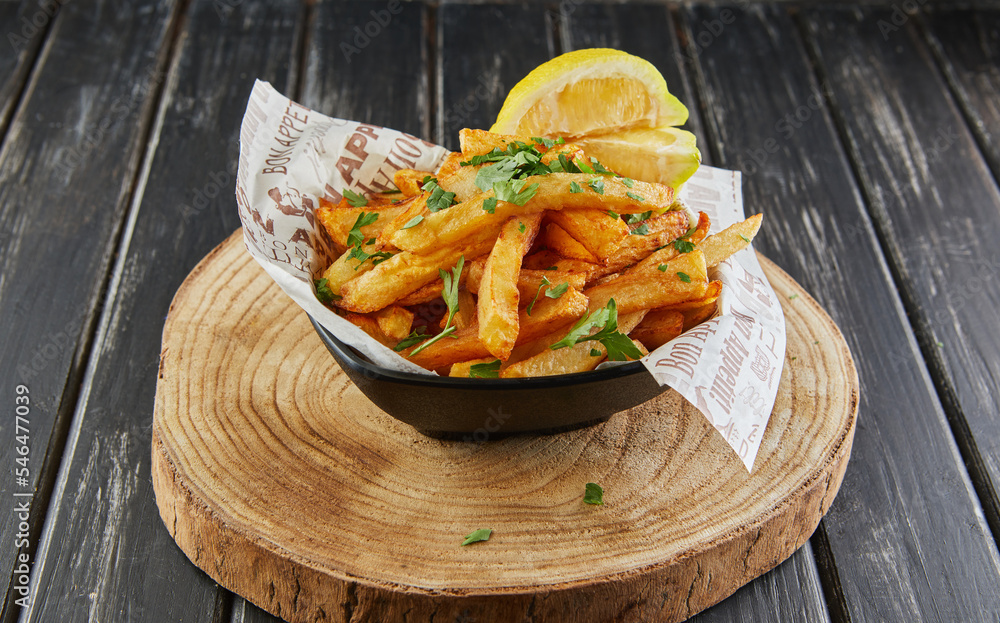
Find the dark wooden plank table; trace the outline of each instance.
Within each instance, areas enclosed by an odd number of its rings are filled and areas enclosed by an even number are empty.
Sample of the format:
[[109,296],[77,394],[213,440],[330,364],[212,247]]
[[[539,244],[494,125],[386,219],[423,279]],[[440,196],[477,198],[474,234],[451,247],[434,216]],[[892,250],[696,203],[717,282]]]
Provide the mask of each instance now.
[[[0,394],[5,404],[0,489],[7,502],[0,551],[5,598],[1,621],[272,621],[276,619],[220,587],[183,557],[160,522],[149,478],[149,442],[160,333],[172,295],[193,265],[239,225],[232,193],[239,123],[252,80],[259,77],[325,114],[398,128],[454,148],[460,127],[489,127],[508,89],[535,65],[569,49],[602,46],[624,49],[653,61],[692,113],[688,127],[697,134],[706,164],[742,170],[747,210],[767,215],[757,247],[811,291],[841,326],[858,364],[862,396],[853,454],[840,494],[810,542],[786,562],[694,619],[700,621],[997,621],[1000,616],[1000,495],[1000,188],[1000,7],[953,8],[944,3],[820,4],[503,3],[192,0],[188,2],[23,2],[0,3],[0,248]],[[15,406],[25,391],[30,399],[28,475],[19,472]],[[375,36],[357,40],[357,30],[388,15]]]

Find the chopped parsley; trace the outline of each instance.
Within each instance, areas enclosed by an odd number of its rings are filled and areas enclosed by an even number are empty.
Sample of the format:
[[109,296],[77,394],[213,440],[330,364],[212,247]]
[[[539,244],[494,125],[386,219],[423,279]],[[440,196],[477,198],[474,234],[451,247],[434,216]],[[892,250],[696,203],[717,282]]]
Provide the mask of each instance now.
[[411,219],[405,224],[400,229],[408,229],[413,227],[420,223],[425,218],[421,215],[417,215]]
[[739,237],[746,242],[749,243],[751,242],[751,239],[745,236],[746,235],[739,234]]
[[637,194],[627,190],[626,194],[628,197],[640,203],[645,202],[645,199],[641,196]]
[[799,295],[797,294],[793,294],[788,297],[789,300],[793,300],[797,298],[798,298]]
[[461,273],[463,269],[465,260],[462,255],[450,274],[442,269],[439,269],[439,274],[444,284],[442,295],[449,311],[445,327],[442,331],[419,346],[409,354],[413,356],[432,344],[455,332],[456,328],[452,323],[454,316],[459,310],[458,293]]
[[326,278],[322,278],[314,281],[314,287],[315,285],[317,299],[322,303],[326,304],[342,298],[341,296],[336,294],[330,289],[328,279]]
[[489,197],[484,200],[482,205],[482,209],[487,213],[494,214],[497,204],[497,199],[494,195],[494,197]]
[[659,264],[657,268],[659,271],[664,272],[668,269],[668,265],[666,264]]
[[488,541],[492,533],[492,529],[478,529],[466,536],[461,546],[463,546],[482,541]]
[[697,229],[696,227],[691,227],[685,234],[674,241],[673,245],[676,250],[681,253],[689,253],[694,250],[695,246],[689,239],[690,237]]
[[549,271],[553,271],[558,270],[559,267],[554,265],[555,266],[550,266],[544,269],[544,270]]
[[493,189],[497,199],[523,206],[535,195],[539,187],[538,183],[534,183],[525,188],[527,181],[515,180],[494,183]]
[[[564,154],[559,154],[558,158],[559,168],[566,173],[582,173],[583,171],[578,167],[574,161],[570,159]],[[554,161],[550,167],[555,164]],[[555,168],[551,169],[555,172]]]
[[691,283],[691,277],[687,274],[683,272],[676,272],[677,275],[680,280],[685,283]]
[[405,338],[398,343],[393,349],[394,351],[399,352],[431,336],[426,331],[426,326],[421,326],[414,330]]
[[[618,331],[616,302],[612,297],[606,307],[591,312],[580,319],[563,339],[549,347],[554,350],[570,346],[587,341],[597,341],[606,347],[609,361],[623,361],[629,358],[638,360],[643,355],[626,335]],[[590,336],[590,330],[599,327],[599,331]]]
[[402,192],[400,189],[396,188],[392,189],[385,190],[380,192],[380,194],[401,194]]
[[582,187],[575,181],[571,181],[570,186],[570,192],[575,194],[576,193],[582,193],[583,191]]
[[519,228],[518,228],[520,233],[524,233],[526,231],[526,227],[524,223],[523,222],[519,222]]
[[646,235],[650,232],[648,226],[646,223],[642,223],[640,226],[631,231],[631,235]]
[[531,137],[531,140],[538,144],[542,144],[545,148],[549,149],[556,145],[561,145],[565,143],[565,139],[562,137],[558,137],[555,139],[549,139],[542,137]]
[[366,198],[348,189],[343,190],[343,195],[350,205],[354,207],[362,207],[366,206],[368,202]]
[[526,309],[527,315],[531,315],[533,307],[540,295],[543,288],[548,287],[544,295],[552,299],[558,299],[566,292],[569,286],[568,281],[555,286],[545,277],[543,277],[534,297]]
[[588,182],[588,186],[597,193],[603,195],[604,193],[604,181],[599,178],[593,178]]
[[593,166],[594,171],[600,174],[605,175],[615,175],[614,173],[606,168],[595,158],[591,156],[590,160]]
[[[430,212],[434,213],[452,206],[457,203],[455,192],[447,192],[432,181],[428,184],[425,184],[423,188],[431,191],[431,196],[427,199],[426,204]],[[434,184],[431,188],[427,188],[429,184]]]
[[620,217],[620,215],[612,210],[608,209],[607,213],[609,217],[616,219]]
[[626,218],[627,224],[634,224],[646,220],[652,216],[652,211],[647,211],[642,213],[634,214],[629,214]]
[[595,348],[591,348],[590,352],[590,356],[597,357],[599,357],[603,355],[602,351],[599,351],[601,350]]
[[584,503],[594,505],[604,505],[603,496],[603,490],[601,486],[595,483],[586,483],[585,488]]
[[634,182],[631,178],[623,177],[619,179],[621,180],[621,181],[626,187],[630,188],[634,188]]
[[384,251],[373,253],[368,253],[363,249],[363,245],[370,245],[374,243],[376,239],[372,238],[365,242],[361,228],[376,222],[379,217],[378,213],[373,212],[369,213],[362,211],[355,222],[348,234],[347,241],[348,245],[352,247],[347,259],[358,259],[359,263],[353,270],[358,270],[363,263],[370,258],[373,259],[373,266],[392,257],[392,253]]
[[577,162],[580,172],[592,175],[596,174],[595,170],[586,162],[582,160]]
[[470,378],[499,378],[499,373],[501,365],[501,361],[497,359],[492,362],[475,364],[470,366],[469,375]]

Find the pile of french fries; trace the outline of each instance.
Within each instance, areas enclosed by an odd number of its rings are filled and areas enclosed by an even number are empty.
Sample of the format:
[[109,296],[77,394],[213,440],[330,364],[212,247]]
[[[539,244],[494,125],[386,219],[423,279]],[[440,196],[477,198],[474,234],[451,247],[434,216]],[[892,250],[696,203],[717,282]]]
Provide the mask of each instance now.
[[591,370],[604,361],[637,359],[714,315],[722,282],[708,280],[708,270],[750,243],[760,227],[760,214],[709,237],[710,219],[702,212],[696,220],[677,202],[672,187],[620,177],[573,144],[561,140],[509,136],[467,129],[461,131],[461,153],[451,153],[436,172],[400,170],[395,175],[396,190],[364,197],[346,190],[341,203],[322,201],[317,216],[340,254],[315,283],[318,298],[377,340],[424,368],[453,376],[485,378],[555,375]]

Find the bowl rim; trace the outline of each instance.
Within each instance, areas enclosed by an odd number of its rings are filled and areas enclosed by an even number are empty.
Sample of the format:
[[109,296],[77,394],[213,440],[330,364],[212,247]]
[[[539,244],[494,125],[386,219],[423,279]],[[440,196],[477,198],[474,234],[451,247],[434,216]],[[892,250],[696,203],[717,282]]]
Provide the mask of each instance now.
[[340,340],[314,318],[307,314],[314,328],[326,346],[346,361],[355,370],[368,376],[376,375],[380,378],[402,384],[416,385],[443,388],[457,388],[473,390],[545,389],[585,384],[618,379],[647,371],[643,363],[635,361],[591,371],[536,377],[496,379],[468,378],[428,375],[392,370],[366,360],[351,347]]

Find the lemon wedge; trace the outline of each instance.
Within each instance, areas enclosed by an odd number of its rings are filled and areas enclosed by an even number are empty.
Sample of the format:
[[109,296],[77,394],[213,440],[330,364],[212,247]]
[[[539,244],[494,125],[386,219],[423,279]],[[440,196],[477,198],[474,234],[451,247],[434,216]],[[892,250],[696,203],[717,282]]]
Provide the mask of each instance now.
[[666,81],[651,63],[638,57],[614,49],[594,48],[565,53],[535,68],[509,92],[491,132],[527,136],[561,136],[569,140],[579,137],[613,133],[639,128],[654,128],[684,124],[688,117],[688,109],[668,91]]
[[696,135],[678,128],[665,126],[654,128],[638,128],[615,133],[575,139],[575,143],[610,169],[626,177],[651,182],[656,182],[677,188],[696,172],[701,162],[701,155],[696,145]]

